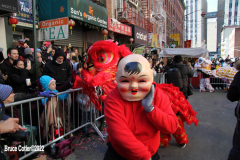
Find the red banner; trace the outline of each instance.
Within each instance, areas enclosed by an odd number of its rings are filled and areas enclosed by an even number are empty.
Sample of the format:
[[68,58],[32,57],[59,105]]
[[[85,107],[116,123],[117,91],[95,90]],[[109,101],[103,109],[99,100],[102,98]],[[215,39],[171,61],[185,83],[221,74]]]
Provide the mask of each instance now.
[[132,27],[126,25],[119,22],[117,23],[113,23],[112,19],[108,18],[108,30],[118,33],[130,36],[132,36]]
[[188,40],[184,42],[184,48],[191,48],[191,40]]

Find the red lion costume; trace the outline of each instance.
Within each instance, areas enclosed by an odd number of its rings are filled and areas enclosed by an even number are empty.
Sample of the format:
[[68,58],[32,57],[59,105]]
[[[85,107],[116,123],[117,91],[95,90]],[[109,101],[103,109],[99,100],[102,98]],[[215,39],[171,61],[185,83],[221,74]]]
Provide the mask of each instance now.
[[[124,57],[133,53],[124,45],[119,46],[111,40],[106,41],[99,41],[94,43],[88,50],[88,56],[87,60],[84,65],[84,69],[82,70],[81,75],[83,78],[83,89],[84,93],[88,95],[93,103],[94,103],[97,110],[101,110],[101,103],[100,99],[104,101],[107,95],[111,90],[117,86],[115,74],[117,71],[117,65],[119,60]],[[171,84],[159,84],[155,87],[161,88],[164,92],[164,93],[168,95],[173,110],[178,117],[179,121],[179,126],[177,130],[173,135],[175,138],[178,144],[188,143],[188,139],[187,135],[185,131],[183,121],[190,125],[193,121],[197,126],[198,122],[196,118],[196,112],[192,108],[188,101],[185,98],[183,94],[179,89],[180,88],[175,87]],[[161,145],[167,147],[168,143],[171,139],[170,135],[161,134]]]

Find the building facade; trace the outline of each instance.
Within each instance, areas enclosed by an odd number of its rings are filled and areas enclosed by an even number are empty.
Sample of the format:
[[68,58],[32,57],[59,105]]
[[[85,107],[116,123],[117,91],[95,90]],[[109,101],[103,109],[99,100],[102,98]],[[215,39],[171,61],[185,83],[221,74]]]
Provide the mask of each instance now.
[[239,0],[225,0],[225,8],[224,6],[226,17],[225,15],[224,24],[226,24],[227,26],[238,25],[239,25],[239,18],[240,14],[239,13],[240,11]]
[[207,50],[210,52],[216,53],[217,49],[217,28],[216,28],[217,26],[217,22],[216,21],[214,22],[208,22],[207,27],[207,32],[212,34],[207,34]]
[[239,28],[236,26],[226,26],[222,28],[221,37],[221,57],[223,58],[227,58],[225,57],[229,56],[229,58],[233,58],[238,57],[240,56],[240,28]]
[[[167,17],[166,24],[167,24],[166,29],[166,42],[169,47],[170,45],[170,43],[174,41],[178,41],[178,47],[182,47],[183,45],[182,39],[183,33],[183,18],[185,7],[183,0],[164,0],[163,3],[163,8],[166,12]],[[174,38],[170,35],[176,35],[178,36]]]
[[199,47],[202,47],[205,42],[206,44],[207,36],[207,20],[201,16],[201,14],[202,12],[207,13],[207,1],[205,0],[185,0],[186,8],[184,16],[185,18],[185,25],[184,29],[185,35],[184,39],[187,40],[191,40],[192,42],[191,48]]

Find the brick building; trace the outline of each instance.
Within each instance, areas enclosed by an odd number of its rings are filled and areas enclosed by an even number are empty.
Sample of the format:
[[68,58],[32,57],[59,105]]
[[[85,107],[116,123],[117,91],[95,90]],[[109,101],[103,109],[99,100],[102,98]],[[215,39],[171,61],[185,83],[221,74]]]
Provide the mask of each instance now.
[[182,47],[183,42],[182,44],[183,26],[183,17],[185,8],[185,4],[184,4],[183,0],[163,0],[163,7],[166,12],[167,16],[167,20],[166,25],[167,23],[166,29],[166,33],[167,33],[166,37],[168,46],[170,45],[170,41],[176,41],[170,37],[172,33],[173,34],[178,34],[179,32],[179,36],[180,44],[177,46]]

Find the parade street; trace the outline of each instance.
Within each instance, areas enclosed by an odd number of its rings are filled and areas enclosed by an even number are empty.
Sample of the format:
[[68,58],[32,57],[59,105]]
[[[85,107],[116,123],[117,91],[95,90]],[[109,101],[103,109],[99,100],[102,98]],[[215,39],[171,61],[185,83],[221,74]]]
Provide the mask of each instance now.
[[[176,144],[176,142],[173,136],[167,148],[159,148],[158,151],[161,157],[160,160],[226,160],[231,147],[232,142],[232,138],[234,131],[236,123],[236,118],[234,115],[234,109],[236,105],[236,102],[232,103],[226,97],[227,92],[222,90],[217,90],[212,93],[209,92],[201,93],[197,90],[193,90],[194,94],[190,97],[189,101],[193,108],[197,113],[197,117],[199,121],[198,127],[193,124],[189,126],[185,124],[185,128],[189,138],[189,142],[185,148],[179,148]],[[106,142],[102,142],[102,141],[98,136],[94,135],[90,138],[80,138],[76,141],[76,145],[75,152],[67,157],[66,160],[102,160],[107,149]],[[103,135],[106,135],[105,131]]]

